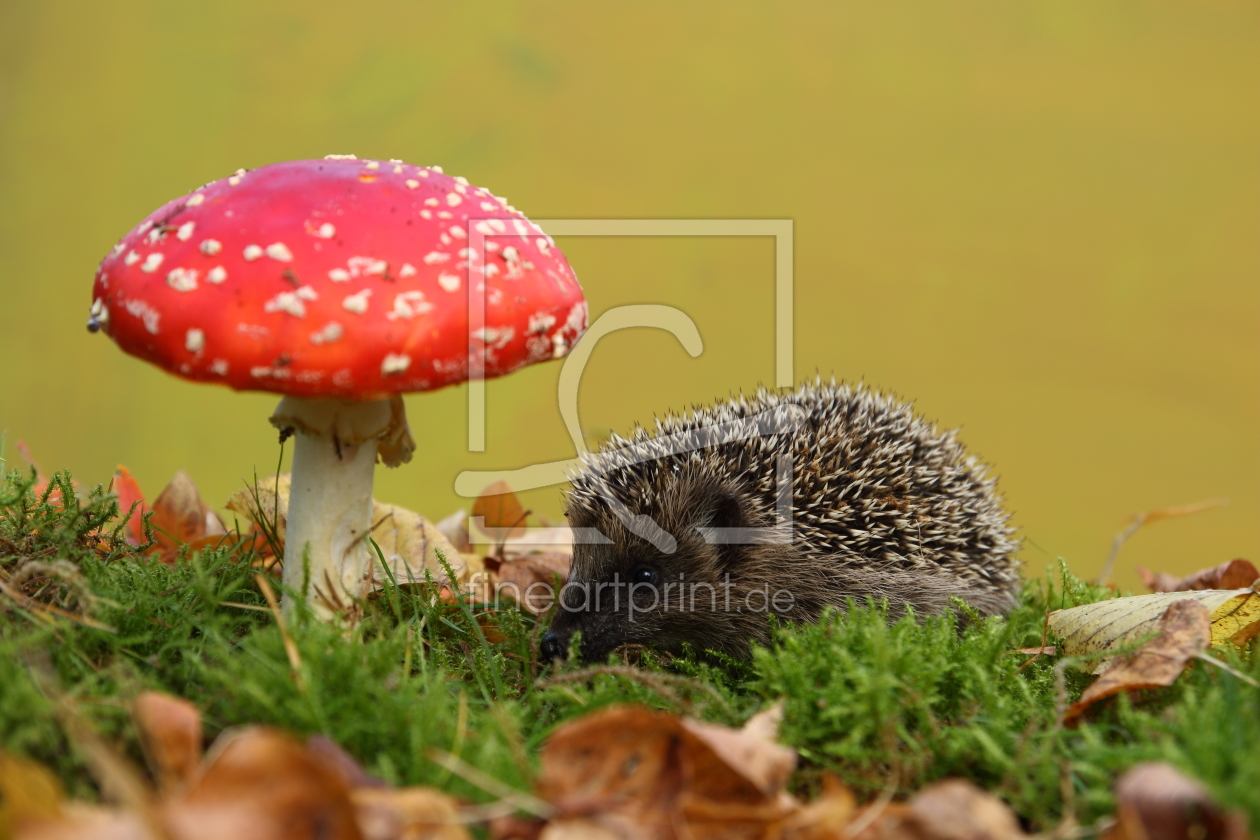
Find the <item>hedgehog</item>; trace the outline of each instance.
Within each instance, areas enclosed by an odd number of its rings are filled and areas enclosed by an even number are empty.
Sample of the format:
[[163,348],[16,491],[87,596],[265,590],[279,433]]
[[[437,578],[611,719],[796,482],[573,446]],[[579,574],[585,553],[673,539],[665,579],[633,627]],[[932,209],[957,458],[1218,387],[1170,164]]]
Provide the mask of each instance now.
[[754,643],[768,643],[772,613],[781,621],[816,621],[827,608],[845,609],[850,602],[886,601],[889,618],[938,613],[959,599],[982,617],[1007,613],[1017,602],[1021,581],[1009,517],[987,467],[964,450],[953,431],[941,431],[893,394],[819,379],[791,390],[765,390],[656,420],[654,432],[637,426],[626,438],[614,435],[595,452],[585,455],[565,497],[565,513],[575,537],[570,576],[539,650],[545,660],[563,659],[580,630],[580,659],[597,662],[622,645],[640,645],[677,655],[688,649],[745,658]]

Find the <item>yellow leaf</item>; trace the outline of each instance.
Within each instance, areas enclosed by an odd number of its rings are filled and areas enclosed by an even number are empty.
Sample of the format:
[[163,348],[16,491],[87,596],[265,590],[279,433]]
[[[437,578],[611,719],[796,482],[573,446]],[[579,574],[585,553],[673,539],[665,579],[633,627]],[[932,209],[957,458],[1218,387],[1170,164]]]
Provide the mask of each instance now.
[[[1156,632],[1159,621],[1171,603],[1180,600],[1197,600],[1210,611],[1212,618],[1212,645],[1219,645],[1247,631],[1260,621],[1260,604],[1250,589],[1169,592],[1120,598],[1053,612],[1049,618],[1050,631],[1062,641],[1058,653],[1067,656],[1097,654],[1132,646]],[[1101,673],[1111,663],[1111,656],[1096,662],[1092,673]]]
[[0,837],[10,837],[15,836],[17,826],[22,822],[41,819],[51,819],[57,817],[62,796],[60,785],[52,772],[39,763],[0,753]]

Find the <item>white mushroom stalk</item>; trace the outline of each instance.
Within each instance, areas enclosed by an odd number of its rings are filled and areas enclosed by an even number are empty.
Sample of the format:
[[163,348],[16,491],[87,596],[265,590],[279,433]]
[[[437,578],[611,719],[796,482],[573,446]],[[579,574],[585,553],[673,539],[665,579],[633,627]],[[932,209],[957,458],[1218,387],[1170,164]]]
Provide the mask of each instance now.
[[[409,460],[414,449],[401,396],[366,402],[284,396],[270,420],[282,433],[295,435],[282,581],[287,591],[308,604],[317,619],[355,624],[367,589],[371,564],[369,536],[371,530],[373,473],[378,456],[386,466],[396,466]],[[294,609],[295,597],[285,597],[283,604],[286,614]]]

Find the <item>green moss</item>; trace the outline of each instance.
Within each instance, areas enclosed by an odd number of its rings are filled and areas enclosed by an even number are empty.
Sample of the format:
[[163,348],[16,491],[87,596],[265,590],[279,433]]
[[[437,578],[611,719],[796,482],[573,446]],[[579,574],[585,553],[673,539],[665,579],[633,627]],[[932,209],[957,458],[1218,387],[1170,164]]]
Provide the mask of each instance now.
[[[430,748],[446,749],[509,785],[528,787],[539,747],[555,724],[610,704],[632,701],[733,725],[781,697],[786,704],[782,738],[803,757],[795,783],[806,793],[824,772],[835,772],[867,798],[892,785],[904,793],[945,776],[963,776],[1003,797],[1037,830],[1054,827],[1068,808],[1085,824],[1110,813],[1115,776],[1137,761],[1163,758],[1205,781],[1221,798],[1260,819],[1260,769],[1246,759],[1260,750],[1260,692],[1218,669],[1196,666],[1172,688],[1112,704],[1075,731],[1057,727],[1056,660],[1044,656],[1021,670],[1025,657],[1007,651],[1041,645],[1045,610],[1108,597],[1063,571],[1054,584],[1031,584],[1019,609],[1008,618],[959,622],[952,616],[889,623],[877,604],[855,605],[814,625],[775,628],[773,643],[745,663],[698,658],[642,663],[640,673],[614,668],[546,673],[530,654],[537,624],[516,610],[442,605],[428,592],[391,587],[367,605],[367,618],[350,639],[299,615],[291,630],[301,658],[300,680],[293,673],[281,637],[253,581],[252,557],[208,550],[167,566],[146,559],[121,539],[115,500],[99,488],[80,498],[64,474],[40,497],[32,489],[33,479],[13,473],[0,488],[0,580],[38,562],[46,570],[24,582],[26,594],[104,626],[88,626],[0,597],[0,748],[40,760],[56,770],[74,796],[96,796],[91,777],[56,719],[52,694],[65,696],[108,737],[139,761],[137,741],[126,711],[128,698],[149,687],[186,697],[203,709],[209,735],[238,724],[265,723],[331,738],[392,784],[435,784],[476,802],[490,797],[425,757]],[[1063,696],[1074,698],[1090,678],[1067,669],[1062,672]],[[1227,656],[1243,673],[1260,676],[1249,653]]]

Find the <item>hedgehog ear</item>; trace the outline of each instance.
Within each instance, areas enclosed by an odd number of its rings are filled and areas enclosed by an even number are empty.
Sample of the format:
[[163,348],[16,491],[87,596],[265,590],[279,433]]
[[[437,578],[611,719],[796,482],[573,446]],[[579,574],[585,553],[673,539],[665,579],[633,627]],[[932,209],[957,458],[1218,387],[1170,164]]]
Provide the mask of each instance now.
[[[736,563],[742,555],[743,542],[736,532],[749,526],[749,518],[738,495],[720,489],[707,499],[703,508],[705,514],[699,525],[701,532],[706,534],[706,540],[713,545],[724,563],[730,565]],[[707,529],[717,529],[717,531],[706,533]]]

